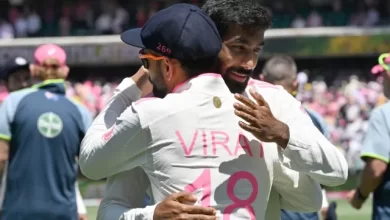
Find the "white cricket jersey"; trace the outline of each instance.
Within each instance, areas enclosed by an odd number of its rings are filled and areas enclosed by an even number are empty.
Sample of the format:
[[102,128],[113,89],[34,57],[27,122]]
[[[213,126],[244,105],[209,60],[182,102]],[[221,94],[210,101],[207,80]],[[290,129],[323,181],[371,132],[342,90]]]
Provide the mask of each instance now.
[[[343,162],[344,158],[340,158],[338,154],[329,153],[334,156],[334,161],[325,160],[321,157],[313,158],[324,162],[323,163],[329,162],[332,164],[324,164],[320,173],[321,168],[313,169],[308,167],[312,166],[312,163],[305,163],[305,161],[297,161],[304,165],[300,167],[309,173],[300,173],[283,166],[279,166],[277,176],[274,180],[274,187],[273,191],[279,192],[281,196],[280,201],[273,202],[271,197],[267,209],[267,217],[270,212],[280,216],[280,207],[287,210],[298,211],[316,211],[319,207],[318,198],[321,198],[319,186],[313,179],[325,183],[331,182],[335,184],[344,178],[344,166]],[[126,171],[111,177],[107,184],[107,189],[111,188],[107,192],[99,211],[104,210],[104,213],[110,213],[115,212],[114,216],[118,216],[118,211],[136,207],[131,200],[140,202],[144,194],[139,192],[145,192],[131,184],[131,190],[121,189],[120,184],[125,188],[132,181],[131,172]],[[251,80],[250,86],[256,88],[256,91],[262,94],[273,110],[277,110],[278,114],[274,113],[275,117],[289,125],[290,128],[297,125],[294,120],[284,121],[287,117],[281,118],[281,113],[287,113],[279,110],[276,106],[285,107],[276,102],[282,98],[286,99],[282,102],[287,104],[296,100],[283,90],[269,84]],[[112,102],[108,108],[101,113],[105,115],[104,119],[110,118],[115,120],[123,110],[140,96],[140,92],[136,87],[131,79],[125,79],[117,89],[121,92],[120,96],[116,97],[117,102]],[[123,219],[151,219],[153,215],[153,206],[142,209],[132,209],[124,214]],[[100,117],[101,124],[96,124],[99,118],[92,125],[96,133],[95,137],[100,136],[107,130],[107,121]],[[294,113],[307,117],[300,109],[300,105],[291,105],[291,114]],[[308,143],[317,145],[321,147],[328,144],[320,141]],[[95,150],[101,150],[101,145],[96,143],[89,151],[95,147]],[[302,122],[303,127],[307,126],[310,130],[314,127]],[[294,143],[294,137],[290,137],[290,141],[289,146]],[[295,146],[299,141],[299,136],[295,136]],[[298,160],[302,160],[301,155],[306,155],[298,152]],[[286,160],[285,158],[288,151],[285,151],[282,160]],[[270,98],[275,100],[274,96],[281,97],[274,102]],[[100,218],[101,214],[98,219],[118,219],[116,218]],[[109,197],[112,191],[116,196]],[[127,173],[130,178],[124,178]],[[312,178],[306,174],[312,174]],[[121,209],[115,206],[123,206]],[[294,156],[294,152],[289,155]],[[341,163],[336,161],[341,159]],[[326,146],[322,151],[328,148]],[[310,148],[305,149],[310,151]],[[122,184],[117,183],[122,181]],[[118,108],[114,106],[121,106]]]
[[[130,219],[153,219],[154,207],[150,207],[142,208],[147,189],[150,187],[150,182],[145,173],[140,167],[139,167],[111,176],[107,177],[104,196],[99,206],[97,220],[117,220],[125,212]],[[141,97],[141,91],[135,86],[134,81],[130,78],[125,78],[118,86],[112,98],[108,102],[107,106],[103,110],[96,118],[93,125],[90,129],[99,134],[106,131],[110,127],[115,124],[116,120],[125,109],[130,106],[132,102],[139,100]]]
[[[238,125],[239,118],[234,114],[233,106],[235,99],[219,74],[202,74],[181,85],[163,99],[151,98],[145,98],[135,103],[120,116],[114,126],[105,134],[98,138],[87,135],[83,141],[80,162],[81,169],[87,177],[98,178],[111,176],[140,166],[146,173],[150,179],[154,200],[161,201],[174,192],[187,191],[193,192],[199,199],[201,205],[214,207],[223,214],[224,218],[241,219],[264,219],[264,215],[273,177],[273,165],[279,162],[277,147],[274,143],[262,143],[250,134],[243,131]],[[83,154],[89,149],[84,143],[99,142],[107,146],[105,151],[90,151],[87,155]],[[94,170],[99,163],[99,171]],[[101,159],[105,161],[104,166]]]
[[344,184],[348,177],[348,165],[346,159],[338,149],[317,129],[299,101],[298,101],[280,86],[276,86],[268,83],[251,79],[244,94],[249,97],[249,88],[253,89],[257,92],[262,95],[269,105],[272,112],[275,118],[283,122],[289,126],[290,136],[289,142],[280,159],[281,163],[283,164],[282,169],[288,168],[295,171],[308,175],[322,185],[333,186]]

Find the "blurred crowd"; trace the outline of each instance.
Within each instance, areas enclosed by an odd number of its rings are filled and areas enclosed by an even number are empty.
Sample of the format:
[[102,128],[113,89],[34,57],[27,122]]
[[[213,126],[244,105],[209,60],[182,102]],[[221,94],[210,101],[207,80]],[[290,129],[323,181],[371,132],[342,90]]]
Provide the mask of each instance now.
[[371,81],[367,82],[359,80],[358,76],[351,76],[349,80],[342,82],[340,86],[327,86],[324,81],[315,81],[305,84],[298,96],[305,106],[317,112],[322,115],[327,125],[330,132],[330,137],[332,142],[343,150],[347,158],[351,171],[357,171],[362,168],[363,163],[360,159],[360,151],[364,136],[367,129],[369,116],[372,110],[377,106],[383,104],[387,101],[382,92],[382,78],[379,78],[375,81]]
[[[69,36],[117,34],[130,27],[142,27],[149,17],[159,10],[177,2],[186,2],[201,6],[204,0],[131,0],[58,0],[5,0],[0,2],[0,38],[30,37],[43,36]],[[297,0],[293,1],[285,0],[261,0],[273,15],[273,28],[292,28],[335,26],[374,26],[390,24],[390,1],[386,0]]]
[[[355,76],[351,76],[349,80],[342,82],[342,86],[329,86],[322,80],[306,83],[300,74],[298,80],[302,82],[297,98],[301,100],[305,106],[317,112],[323,116],[331,135],[331,141],[344,151],[350,165],[351,171],[357,171],[361,169],[363,165],[359,155],[363,138],[367,128],[368,118],[373,108],[386,102],[387,101],[382,94],[382,90],[381,77],[376,81],[365,82],[360,80]],[[84,104],[90,111],[95,116],[102,110],[109,99],[113,94],[118,82],[104,82],[101,80],[89,80],[82,83],[78,82],[67,82],[67,95]],[[7,95],[5,88],[0,86],[0,103]]]

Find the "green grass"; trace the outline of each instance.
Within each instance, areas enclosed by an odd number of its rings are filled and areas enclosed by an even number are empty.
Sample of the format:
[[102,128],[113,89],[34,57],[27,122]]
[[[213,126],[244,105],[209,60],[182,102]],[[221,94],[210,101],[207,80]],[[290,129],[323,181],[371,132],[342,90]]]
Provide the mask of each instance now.
[[89,220],[96,220],[97,216],[98,207],[87,207],[88,214]]
[[343,220],[369,220],[371,219],[372,201],[370,200],[365,203],[363,207],[359,210],[354,209],[350,206],[348,202],[344,200],[341,200],[337,201],[337,207],[338,219]]
[[[365,204],[361,210],[356,210],[351,207],[345,200],[338,200],[337,203],[337,207],[338,219],[341,220],[368,220],[370,219],[372,206],[371,205],[371,201],[369,201]],[[88,210],[89,220],[96,220],[97,214],[97,207],[88,207]]]

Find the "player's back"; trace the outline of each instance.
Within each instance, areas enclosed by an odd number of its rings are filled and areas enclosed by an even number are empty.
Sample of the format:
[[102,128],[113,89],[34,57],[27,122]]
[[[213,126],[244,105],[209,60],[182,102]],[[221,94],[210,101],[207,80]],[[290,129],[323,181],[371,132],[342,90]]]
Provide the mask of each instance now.
[[10,95],[8,108],[11,133],[9,163],[6,185],[6,191],[2,209],[2,219],[77,219],[77,209],[74,185],[77,173],[77,167],[75,159],[79,151],[79,146],[85,132],[88,119],[86,110],[66,98],[63,83],[47,83],[38,87],[17,92]]
[[134,105],[141,119],[141,124],[149,129],[152,141],[147,161],[142,167],[148,175],[151,181],[154,199],[160,201],[172,193],[185,190],[192,192],[197,196],[202,206],[211,206],[216,208],[224,215],[224,219],[253,219],[263,219],[273,177],[273,161],[277,157],[276,146],[266,146],[267,144],[261,143],[248,133],[244,132],[238,125],[239,119],[234,113],[233,105],[235,100],[222,79],[216,76],[202,75],[177,88],[181,94],[170,94],[166,98],[140,102]]

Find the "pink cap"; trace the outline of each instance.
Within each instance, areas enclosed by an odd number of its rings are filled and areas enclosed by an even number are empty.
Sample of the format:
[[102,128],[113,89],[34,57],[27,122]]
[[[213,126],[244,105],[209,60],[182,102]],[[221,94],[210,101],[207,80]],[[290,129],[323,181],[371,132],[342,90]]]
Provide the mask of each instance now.
[[34,56],[35,60],[38,64],[42,64],[45,60],[49,58],[56,59],[59,63],[60,66],[66,65],[66,54],[64,50],[59,46],[54,44],[46,44],[38,47],[35,51]]

